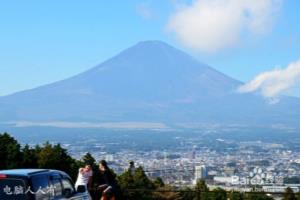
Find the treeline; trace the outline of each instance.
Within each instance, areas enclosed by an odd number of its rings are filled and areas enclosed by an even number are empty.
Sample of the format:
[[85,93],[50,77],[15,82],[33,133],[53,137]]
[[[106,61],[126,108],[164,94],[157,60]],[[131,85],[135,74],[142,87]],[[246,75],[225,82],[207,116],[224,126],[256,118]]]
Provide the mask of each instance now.
[[[122,200],[134,200],[138,199],[145,200],[229,200],[272,200],[273,198],[263,193],[242,193],[234,191],[228,192],[220,188],[209,190],[207,186],[203,180],[199,180],[194,187],[176,188],[173,186],[164,184],[161,178],[157,178],[153,180],[148,177],[142,167],[138,167],[133,170],[130,168],[120,175],[116,176],[118,182],[120,195]],[[70,175],[75,182],[76,176],[77,178],[78,169],[86,163],[91,164],[95,173],[93,176],[94,183],[96,186],[99,174],[97,172],[98,166],[95,160],[89,152],[80,160],[76,160],[69,155],[66,149],[62,148],[60,144],[53,145],[47,142],[43,145],[37,145],[34,147],[30,147],[27,145],[23,147],[12,137],[8,133],[4,133],[0,135],[0,170],[5,169],[28,168],[32,168],[55,169],[64,171]],[[283,200],[300,200],[300,194],[294,194],[289,187],[284,194]]]
[[12,137],[7,133],[3,133],[5,134],[0,134],[0,169],[32,168],[51,169],[56,169],[64,171],[70,175],[73,180],[77,177],[78,169],[81,163],[69,155],[66,149],[62,148],[60,144],[53,145],[48,142],[41,146],[37,145],[34,147],[30,147],[27,145],[23,147]]

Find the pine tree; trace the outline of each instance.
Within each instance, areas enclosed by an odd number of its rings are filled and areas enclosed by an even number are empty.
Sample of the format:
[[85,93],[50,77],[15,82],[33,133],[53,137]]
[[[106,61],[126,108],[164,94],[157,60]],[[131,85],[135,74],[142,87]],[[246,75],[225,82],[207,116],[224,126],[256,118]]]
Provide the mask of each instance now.
[[165,186],[164,182],[163,182],[162,178],[158,177],[153,181],[153,183],[155,187],[156,188],[160,188]]
[[296,199],[299,200],[300,200],[300,188],[298,188],[298,192],[296,194]]
[[194,190],[189,187],[185,187],[183,188],[179,191],[179,195],[181,200],[191,200],[196,199],[196,196]]
[[25,145],[25,146],[22,150],[23,159],[22,160],[22,168],[38,168],[38,165],[37,160],[38,160],[37,156],[37,152],[34,148],[30,148],[29,145]]
[[78,166],[75,160],[69,155],[68,156],[67,150],[62,148],[59,144],[55,145],[51,145],[48,141],[38,152],[38,167],[40,168],[61,170],[67,173],[75,180],[78,170]]
[[20,144],[12,137],[7,133],[3,133],[5,134],[0,134],[0,169],[10,169],[17,168],[21,167],[21,163],[20,160],[22,159],[22,155],[20,149]]
[[245,197],[245,199],[250,200],[273,200],[273,198],[262,192],[263,193],[250,193],[252,192],[248,193],[247,194]]
[[166,185],[161,187],[160,187],[156,189],[153,195],[153,198],[156,200],[181,200],[179,193],[174,191],[174,188],[170,186]]
[[213,191],[210,196],[210,199],[219,200],[227,200],[227,194],[225,190],[220,188],[218,188],[214,190]]
[[198,200],[206,200],[208,197],[208,192],[209,190],[204,180],[203,179],[199,179],[201,180],[198,180],[195,187],[196,197],[193,199]]
[[243,194],[239,192],[235,191],[231,191],[229,195],[229,199],[232,200],[243,200],[244,198]]
[[133,175],[129,170],[128,170],[118,177],[118,182],[120,186],[124,199],[132,200],[139,199],[152,200],[153,198],[153,192],[155,188],[155,186],[153,182],[149,179],[145,173],[145,172],[142,167],[137,167]]
[[94,157],[89,153],[89,152],[85,154],[82,158],[83,159],[81,159],[84,164],[88,164],[92,166],[95,166],[96,165],[96,161]]
[[290,187],[287,187],[284,194],[283,200],[297,200],[295,195],[293,191]]

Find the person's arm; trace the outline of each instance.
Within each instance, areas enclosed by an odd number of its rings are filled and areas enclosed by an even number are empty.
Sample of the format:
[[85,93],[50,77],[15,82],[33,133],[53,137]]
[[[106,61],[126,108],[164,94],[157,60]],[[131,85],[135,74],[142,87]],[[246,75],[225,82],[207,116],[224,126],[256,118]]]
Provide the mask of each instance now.
[[105,194],[110,190],[112,189],[112,186],[108,186],[103,192]]
[[84,172],[84,168],[79,168],[79,173],[83,174]]

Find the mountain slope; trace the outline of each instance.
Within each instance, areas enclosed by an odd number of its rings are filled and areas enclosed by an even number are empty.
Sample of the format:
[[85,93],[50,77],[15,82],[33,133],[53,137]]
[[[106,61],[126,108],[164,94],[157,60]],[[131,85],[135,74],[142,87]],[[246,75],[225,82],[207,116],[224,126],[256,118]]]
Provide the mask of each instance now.
[[51,84],[0,98],[0,121],[18,121],[22,120],[33,121],[75,121],[126,122],[130,121],[143,122],[161,122],[167,124],[198,122],[241,123],[277,123],[296,124],[300,111],[299,99],[286,97],[279,103],[275,105],[270,105],[261,97],[251,94],[236,94],[236,88],[242,83],[221,73],[206,65],[199,62],[185,53],[159,41],[145,41],[138,44],[122,52],[116,56],[85,72],[71,78]]

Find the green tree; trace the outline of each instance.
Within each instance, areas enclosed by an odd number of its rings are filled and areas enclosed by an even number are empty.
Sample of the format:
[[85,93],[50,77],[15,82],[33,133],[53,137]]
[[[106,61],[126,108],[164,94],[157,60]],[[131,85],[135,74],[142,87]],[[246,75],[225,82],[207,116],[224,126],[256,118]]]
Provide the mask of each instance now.
[[214,189],[211,193],[210,192],[209,199],[218,200],[227,200],[227,194],[225,190],[220,188],[218,188]]
[[243,194],[237,191],[231,191],[229,194],[229,199],[232,200],[243,200],[244,199]]
[[245,195],[245,199],[250,200],[273,200],[273,198],[262,192],[263,193],[257,193],[253,192],[251,193],[252,192],[248,193]]
[[118,184],[119,184],[121,189],[122,195],[124,198],[125,199],[134,199],[136,194],[135,191],[132,190],[135,189],[133,177],[134,174],[131,174],[131,172],[127,170],[124,173],[117,177]]
[[143,197],[140,199],[146,199],[144,200],[152,199],[152,191],[150,191],[155,189],[155,187],[153,183],[147,176],[145,173],[145,172],[142,167],[138,167],[135,171],[133,178],[134,187],[137,189],[138,189],[142,190],[140,191],[138,196]]
[[138,167],[135,172],[133,178],[133,179],[135,186],[139,188],[143,188],[154,189],[154,185],[152,181],[148,178],[143,168],[142,167]]
[[296,199],[299,200],[300,200],[300,188],[297,189],[299,190],[296,194]]
[[168,185],[166,185],[161,187],[160,187],[156,189],[153,195],[153,198],[156,200],[181,200],[179,193],[174,191],[174,188]]
[[162,178],[158,177],[154,179],[153,183],[155,188],[160,188],[165,186],[164,182],[163,182]]
[[22,150],[23,159],[22,160],[22,168],[38,168],[38,165],[37,160],[38,160],[37,156],[37,152],[34,148],[30,148],[29,145],[25,145],[25,146]]
[[189,187],[186,187],[182,188],[179,192],[180,200],[189,200],[196,199],[195,191]]
[[283,200],[297,200],[295,195],[293,191],[290,187],[287,187],[284,194]]
[[22,154],[20,150],[20,144],[12,137],[7,133],[3,133],[5,134],[0,134],[0,169],[9,169],[22,167],[21,166],[22,163],[20,161],[22,158]]
[[88,152],[89,153],[87,153],[83,156],[81,160],[82,160],[83,164],[88,164],[92,166],[95,166],[96,165],[96,161],[94,157]]
[[40,168],[61,170],[67,173],[75,180],[78,170],[78,166],[76,160],[72,158],[72,157],[68,155],[67,150],[61,147],[60,144],[52,145],[48,142],[45,145],[39,149],[41,150],[37,150],[38,152],[37,156],[38,158],[38,167]]
[[209,193],[208,195],[209,190],[204,180],[202,179],[201,179],[197,181],[195,188],[196,195],[194,199],[197,200],[204,200],[208,199],[208,197]]
[[122,174],[117,179],[123,195],[125,200],[126,199],[131,200],[139,199],[152,200],[153,198],[153,192],[155,188],[155,186],[153,182],[149,179],[145,173],[145,172],[142,167],[137,167],[133,175],[129,170],[126,171]]

